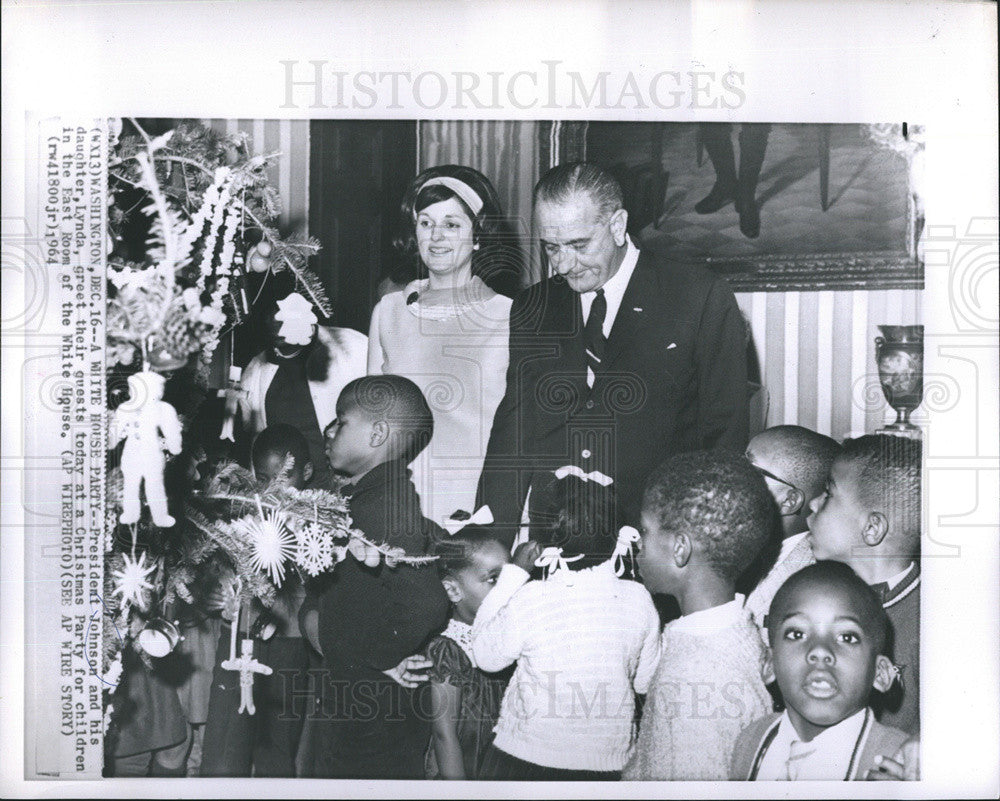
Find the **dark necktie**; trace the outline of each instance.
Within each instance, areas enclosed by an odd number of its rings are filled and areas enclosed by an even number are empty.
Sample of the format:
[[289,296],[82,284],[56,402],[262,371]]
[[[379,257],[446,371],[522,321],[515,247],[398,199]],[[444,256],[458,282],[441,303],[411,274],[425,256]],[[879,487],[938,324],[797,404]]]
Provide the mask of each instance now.
[[603,333],[603,326],[607,312],[607,301],[603,289],[598,289],[591,305],[589,315],[584,328],[584,335],[587,363],[596,376],[605,354],[606,339]]

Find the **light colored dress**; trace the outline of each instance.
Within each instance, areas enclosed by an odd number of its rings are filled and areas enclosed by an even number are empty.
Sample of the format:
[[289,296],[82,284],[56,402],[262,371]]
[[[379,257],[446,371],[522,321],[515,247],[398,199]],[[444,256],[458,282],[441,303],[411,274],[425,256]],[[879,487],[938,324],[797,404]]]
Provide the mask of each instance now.
[[380,300],[373,312],[369,337],[368,374],[398,374],[413,380],[422,391],[432,410],[435,426],[431,444],[411,465],[414,483],[420,496],[423,514],[438,524],[459,508],[472,512],[495,411],[504,394],[508,361],[509,320],[511,300],[490,290],[481,279],[476,277],[458,289],[429,290],[427,278],[411,282],[403,291],[389,293]]

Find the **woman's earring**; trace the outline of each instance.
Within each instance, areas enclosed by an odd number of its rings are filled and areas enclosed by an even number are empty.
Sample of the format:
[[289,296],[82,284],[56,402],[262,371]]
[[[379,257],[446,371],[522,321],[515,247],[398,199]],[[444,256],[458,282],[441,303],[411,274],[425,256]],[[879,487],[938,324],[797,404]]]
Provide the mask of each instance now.
[[477,241],[473,246],[473,250],[478,250],[480,249],[480,245]]

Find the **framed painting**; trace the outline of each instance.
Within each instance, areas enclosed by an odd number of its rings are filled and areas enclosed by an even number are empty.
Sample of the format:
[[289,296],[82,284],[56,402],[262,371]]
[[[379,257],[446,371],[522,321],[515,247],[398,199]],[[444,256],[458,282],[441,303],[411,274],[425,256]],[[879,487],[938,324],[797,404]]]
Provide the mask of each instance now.
[[919,183],[923,148],[921,127],[905,124],[549,122],[539,126],[541,171],[561,161],[584,158],[610,168],[623,184],[631,231],[643,247],[668,253],[679,260],[704,264],[727,276],[735,291],[922,288],[924,277],[920,247],[923,213]]

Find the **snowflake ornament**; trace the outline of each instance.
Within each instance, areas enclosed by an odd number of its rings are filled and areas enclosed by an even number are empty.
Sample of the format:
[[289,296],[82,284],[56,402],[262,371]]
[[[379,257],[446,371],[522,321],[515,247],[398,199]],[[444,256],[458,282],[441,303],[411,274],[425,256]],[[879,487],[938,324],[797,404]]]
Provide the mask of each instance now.
[[296,539],[288,528],[286,517],[281,511],[263,510],[261,517],[249,516],[236,521],[233,526],[235,532],[245,537],[251,548],[251,564],[254,569],[268,574],[275,585],[280,587],[285,577],[284,562],[296,556]]
[[331,535],[317,524],[312,522],[306,522],[301,525],[296,533],[297,540],[296,563],[310,575],[314,577],[329,568],[334,563],[334,548]]
[[115,584],[114,595],[121,595],[123,602],[141,605],[143,592],[147,590],[152,590],[152,586],[147,579],[157,568],[155,562],[147,567],[145,563],[146,555],[144,551],[137,561],[128,554],[123,554],[123,569],[114,572]]

